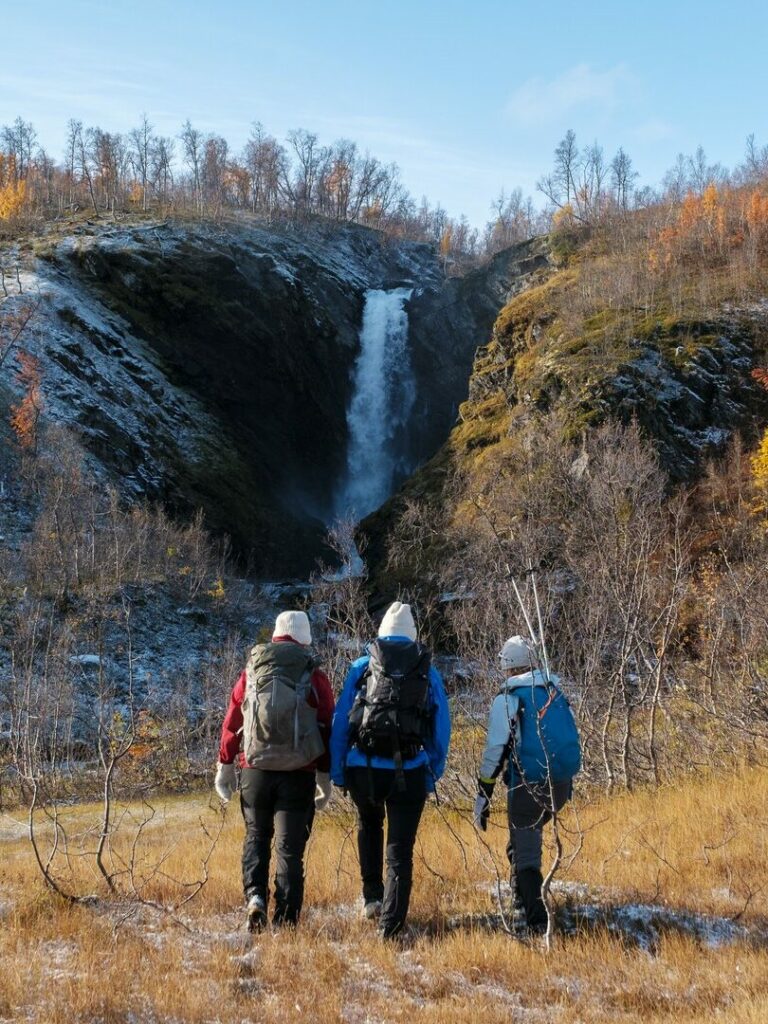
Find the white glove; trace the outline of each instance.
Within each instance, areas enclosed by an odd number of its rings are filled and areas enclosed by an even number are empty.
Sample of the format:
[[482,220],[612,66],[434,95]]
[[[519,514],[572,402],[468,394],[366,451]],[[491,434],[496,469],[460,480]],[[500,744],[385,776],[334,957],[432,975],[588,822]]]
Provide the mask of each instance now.
[[316,792],[314,801],[316,810],[320,811],[324,809],[330,800],[332,789],[329,773],[316,772]]
[[475,800],[473,810],[473,824],[478,830],[486,831],[490,807],[490,801],[485,793],[479,792]]
[[214,784],[217,793],[223,802],[228,802],[237,790],[237,780],[234,764],[226,764],[218,763]]

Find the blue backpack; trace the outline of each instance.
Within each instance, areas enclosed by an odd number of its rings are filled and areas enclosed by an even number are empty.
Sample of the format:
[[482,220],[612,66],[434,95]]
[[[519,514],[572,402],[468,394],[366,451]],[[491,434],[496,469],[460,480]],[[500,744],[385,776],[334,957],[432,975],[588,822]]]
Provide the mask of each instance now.
[[516,687],[511,691],[519,700],[520,737],[510,751],[509,765],[513,774],[521,777],[528,783],[558,782],[571,780],[581,769],[581,751],[579,734],[569,702],[560,689],[551,681],[546,684]]

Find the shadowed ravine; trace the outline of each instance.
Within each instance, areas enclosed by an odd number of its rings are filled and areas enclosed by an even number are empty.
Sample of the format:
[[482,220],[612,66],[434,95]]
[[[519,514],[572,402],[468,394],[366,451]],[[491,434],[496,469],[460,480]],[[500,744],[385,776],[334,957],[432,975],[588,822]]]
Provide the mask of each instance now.
[[[487,340],[498,309],[524,276],[547,260],[540,243],[526,244],[496,255],[483,269],[448,280],[433,248],[422,243],[386,241],[379,232],[351,226],[282,231],[240,226],[177,225],[168,222],[131,227],[91,226],[40,243],[22,265],[24,290],[42,295],[36,339],[29,344],[41,362],[46,420],[72,426],[100,472],[128,498],[158,500],[183,517],[202,507],[209,527],[230,537],[234,547],[260,575],[304,575],[315,567],[328,523],[340,509],[372,510],[444,441],[466,392],[475,349]],[[379,364],[362,357],[361,330],[367,294],[372,325],[394,314]],[[381,407],[370,409],[382,374],[387,382]],[[407,335],[397,327],[410,288]]]

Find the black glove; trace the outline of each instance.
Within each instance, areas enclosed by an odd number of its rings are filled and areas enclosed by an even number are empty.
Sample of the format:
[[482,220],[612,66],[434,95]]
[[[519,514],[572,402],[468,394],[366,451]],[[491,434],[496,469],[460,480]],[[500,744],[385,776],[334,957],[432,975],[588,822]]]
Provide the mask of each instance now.
[[478,794],[475,801],[473,811],[473,822],[475,826],[482,831],[486,831],[490,812],[490,803],[493,793],[495,784],[478,778]]

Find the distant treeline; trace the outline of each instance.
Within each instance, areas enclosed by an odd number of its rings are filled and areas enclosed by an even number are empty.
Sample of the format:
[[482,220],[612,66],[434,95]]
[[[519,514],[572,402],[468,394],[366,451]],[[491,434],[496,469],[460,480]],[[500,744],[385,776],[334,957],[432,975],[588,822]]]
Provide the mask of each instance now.
[[69,120],[63,160],[57,162],[40,146],[34,126],[20,117],[0,130],[0,220],[49,219],[89,209],[97,216],[135,211],[218,219],[232,211],[247,211],[270,223],[283,220],[302,221],[317,217],[337,222],[355,222],[386,231],[393,236],[428,242],[437,246],[447,262],[469,263],[550,228],[553,214],[579,225],[591,226],[652,205],[681,202],[688,191],[701,194],[708,184],[744,183],[768,177],[768,148],[758,149],[750,136],[745,163],[731,173],[708,163],[701,148],[691,157],[681,155],[658,189],[639,187],[631,158],[622,148],[609,160],[596,142],[580,150],[570,130],[555,149],[553,169],[536,183],[547,202],[543,210],[519,189],[504,191],[490,204],[491,216],[483,230],[471,225],[465,217],[452,218],[440,205],[432,206],[425,197],[418,201],[404,187],[396,163],[384,163],[346,138],[324,146],[315,134],[300,128],[290,132],[282,143],[256,122],[241,153],[234,152],[223,135],[201,132],[187,119],[177,136],[162,136],[144,115],[137,127],[124,134],[86,126],[79,120]]
[[223,135],[202,132],[187,121],[175,137],[159,135],[145,115],[138,126],[126,134],[85,126],[79,120],[69,120],[63,160],[55,161],[39,144],[34,126],[20,117],[0,131],[0,219],[51,218],[90,208],[95,216],[133,211],[176,214],[215,220],[233,211],[247,211],[268,222],[305,220],[318,217],[336,222],[356,222],[399,237],[428,242],[438,246],[447,260],[477,258],[547,228],[547,217],[518,191],[501,199],[501,207],[482,233],[464,217],[452,219],[440,205],[432,206],[425,197],[418,201],[404,188],[396,163],[384,163],[346,138],[324,146],[316,134],[298,128],[281,143],[256,122],[241,153],[234,152]]

